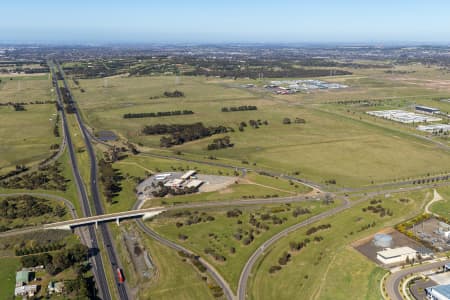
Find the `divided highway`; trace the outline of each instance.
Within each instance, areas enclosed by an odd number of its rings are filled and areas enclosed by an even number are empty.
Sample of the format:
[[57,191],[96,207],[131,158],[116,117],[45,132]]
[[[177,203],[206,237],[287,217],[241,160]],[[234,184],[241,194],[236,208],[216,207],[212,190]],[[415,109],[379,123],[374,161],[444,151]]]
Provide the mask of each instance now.
[[[84,139],[90,160],[90,189],[94,206],[95,214],[99,215],[104,213],[104,211],[100,197],[97,182],[97,164],[95,151],[90,139],[90,135],[85,126],[78,108],[77,106],[75,112],[76,118]],[[120,283],[117,277],[117,268],[120,268],[120,264],[111,236],[110,232],[106,224],[100,224],[99,227],[104,245],[110,262],[115,279],[116,286],[121,300],[129,300],[126,282]],[[63,71],[60,65],[56,63],[58,70],[62,77],[64,86],[69,96],[70,100],[76,106],[74,100],[69,88]],[[105,299],[111,299],[110,295],[109,297]]]
[[[57,79],[54,72],[54,68],[52,66],[53,78],[53,82],[57,95],[57,101],[61,112],[63,129],[65,133],[66,140],[71,162],[72,170],[79,195],[82,202],[82,208],[84,216],[91,216],[89,202],[86,190],[80,174],[73,144],[70,133],[66,115],[64,108],[61,92],[58,85]],[[104,300],[111,299],[111,297],[104,270],[102,258],[98,253],[93,256],[93,268],[99,291]],[[98,243],[95,230],[94,230],[93,226],[89,226],[88,229],[89,238],[91,242],[90,247],[98,250]]]

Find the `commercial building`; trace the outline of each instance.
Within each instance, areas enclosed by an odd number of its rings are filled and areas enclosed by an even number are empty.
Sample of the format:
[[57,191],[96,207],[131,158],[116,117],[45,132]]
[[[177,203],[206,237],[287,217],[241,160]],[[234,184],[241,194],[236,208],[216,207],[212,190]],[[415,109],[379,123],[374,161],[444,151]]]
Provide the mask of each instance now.
[[191,170],[185,173],[180,177],[181,179],[186,180],[195,175],[198,172],[195,170]]
[[414,249],[404,246],[406,247],[401,247],[390,249],[392,248],[387,248],[384,250],[377,252],[377,260],[386,265],[393,264],[403,263],[404,262],[408,259],[413,260],[411,259],[416,259],[417,255],[418,252]]
[[450,300],[450,285],[440,285],[436,286],[425,288],[425,292],[427,299],[434,300]]
[[201,180],[195,179],[190,181],[186,184],[187,189],[188,188],[196,188],[200,187],[203,183],[203,181]]
[[169,187],[176,188],[180,188],[185,180],[183,179],[175,178],[177,179],[170,180],[165,183],[164,186]]
[[431,125],[419,125],[417,128],[418,130],[431,133],[442,133],[450,131],[450,124],[435,124]]
[[418,111],[433,114],[439,114],[440,112],[441,111],[437,108],[430,107],[418,105],[416,105],[415,108],[416,111]]

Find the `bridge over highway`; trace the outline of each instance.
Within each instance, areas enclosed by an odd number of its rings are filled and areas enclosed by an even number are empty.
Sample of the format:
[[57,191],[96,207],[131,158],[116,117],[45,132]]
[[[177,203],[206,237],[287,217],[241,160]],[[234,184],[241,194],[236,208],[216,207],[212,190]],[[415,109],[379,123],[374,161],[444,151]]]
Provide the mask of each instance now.
[[59,222],[44,225],[42,229],[50,229],[71,230],[76,227],[84,226],[93,224],[97,227],[99,223],[115,221],[119,225],[121,220],[128,219],[137,218],[141,218],[145,220],[155,216],[165,211],[165,208],[155,207],[157,208],[142,209],[116,213],[106,214],[86,217]]

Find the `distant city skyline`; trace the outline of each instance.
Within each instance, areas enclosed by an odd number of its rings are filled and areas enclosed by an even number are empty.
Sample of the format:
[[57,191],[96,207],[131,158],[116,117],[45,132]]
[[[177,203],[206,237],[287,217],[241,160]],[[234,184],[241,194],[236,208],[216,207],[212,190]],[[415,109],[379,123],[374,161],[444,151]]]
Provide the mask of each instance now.
[[39,1],[26,0],[18,2],[12,1],[1,4],[2,14],[0,21],[0,42],[19,43],[23,42],[78,43],[225,43],[230,42],[255,43],[384,43],[402,42],[417,43],[450,43],[450,20],[447,15],[450,10],[450,2],[441,0],[417,1],[398,0],[394,1],[381,0],[371,1],[342,0],[294,1],[289,0],[269,1],[242,1],[232,0],[220,2],[200,0],[184,1],[175,0],[159,1],[107,1],[103,0],[67,2],[43,0]]

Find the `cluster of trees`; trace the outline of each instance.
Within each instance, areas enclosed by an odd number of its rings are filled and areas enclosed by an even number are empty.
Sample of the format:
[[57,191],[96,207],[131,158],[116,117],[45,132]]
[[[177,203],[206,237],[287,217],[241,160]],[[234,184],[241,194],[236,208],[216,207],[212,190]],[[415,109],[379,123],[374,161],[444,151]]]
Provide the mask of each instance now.
[[178,253],[181,257],[189,259],[194,266],[202,273],[206,272],[207,270],[205,266],[201,263],[195,255],[191,254],[181,251],[178,252]]
[[77,244],[72,247],[67,249],[64,249],[55,253],[50,254],[48,253],[44,253],[36,255],[30,255],[21,257],[21,263],[24,268],[34,267],[39,265],[43,265],[49,274],[55,275],[68,268],[76,264],[87,260],[89,254],[89,250],[87,246],[81,244]]
[[102,183],[103,193],[108,203],[112,203],[114,198],[121,190],[121,183],[120,183],[123,178],[118,172],[117,170],[113,168],[111,163],[101,159],[99,162],[100,179]]
[[23,248],[17,249],[15,251],[15,255],[17,256],[21,256],[39,253],[53,251],[59,250],[65,247],[64,243],[55,242],[40,246]]
[[65,105],[65,109],[68,114],[72,114],[76,112],[76,107],[74,102],[70,94],[70,91],[68,90],[64,87],[60,87],[61,94],[63,98],[63,102]]
[[295,208],[292,213],[293,217],[298,217],[300,215],[309,214],[312,212],[307,208],[303,208],[297,207],[299,208]]
[[235,208],[235,209],[230,210],[226,212],[226,216],[229,218],[234,217],[238,217],[242,215],[242,211],[239,209]]
[[226,257],[216,252],[216,250],[211,248],[205,248],[204,251],[204,253],[209,255],[213,257],[216,261],[223,262],[227,261],[226,260]]
[[231,112],[244,111],[248,111],[257,110],[257,106],[247,105],[243,105],[245,106],[241,106],[235,107],[236,106],[228,107],[224,107],[220,110],[223,112]]
[[185,95],[182,91],[176,90],[172,92],[168,91],[165,91],[163,95],[166,97],[173,98],[180,97],[184,97]]
[[[294,123],[299,124],[305,124],[306,122],[306,120],[302,118],[296,117],[294,121]],[[291,119],[286,117],[284,117],[282,122],[283,124],[288,125],[292,123]]]
[[13,104],[13,107],[15,111],[24,111],[26,110],[24,106],[20,104]]
[[176,222],[176,224],[175,224],[177,228],[184,226],[188,226],[205,222],[211,222],[215,220],[215,218],[214,217],[203,212],[201,215],[196,214],[192,215],[192,214],[183,222]]
[[186,115],[190,115],[194,114],[194,112],[190,110],[176,110],[176,111],[156,112],[157,113],[152,112],[148,113],[128,113],[123,115],[123,118],[127,119],[130,118],[145,118],[160,117],[173,116]]
[[305,247],[310,243],[310,239],[309,238],[305,238],[304,240],[299,242],[291,241],[289,244],[290,250],[293,251],[299,251]]
[[216,150],[233,147],[234,145],[231,141],[229,136],[224,136],[226,137],[214,139],[212,143],[207,146],[207,150]]
[[186,187],[182,187],[178,188],[167,187],[161,182],[159,182],[157,186],[155,186],[153,192],[152,190],[152,195],[155,197],[164,197],[169,194],[174,196],[179,195],[184,195],[196,193],[198,190],[198,188],[190,187],[191,188]]
[[55,162],[53,165],[40,166],[38,171],[35,171],[8,179],[9,180],[0,181],[0,187],[6,188],[19,189],[27,189],[32,190],[36,189],[55,190],[65,191],[67,188],[67,180],[62,174],[61,163]]
[[65,208],[59,205],[54,208],[48,204],[49,200],[37,198],[33,196],[27,195],[21,195],[19,196],[12,196],[0,201],[0,217],[9,219],[24,218],[35,217],[50,214],[60,217],[64,216],[66,213]]
[[200,122],[196,123],[188,124],[158,124],[150,126],[146,126],[142,129],[143,134],[150,135],[155,135],[170,134],[170,136],[165,136],[161,137],[160,142],[160,147],[170,147],[174,145],[180,145],[187,142],[211,136],[215,134],[226,133],[233,130],[224,126],[219,125],[215,127],[206,127]]
[[361,226],[359,230],[357,231],[360,232],[361,232],[369,229],[376,226],[376,222],[374,220],[374,222],[366,224],[366,225]]
[[306,231],[306,235],[310,235],[319,231],[331,228],[331,224],[320,224],[322,225],[314,226],[310,228]]
[[[376,204],[378,205],[370,205],[362,209],[363,212],[369,211],[375,214],[379,214],[380,217],[389,216],[393,216],[393,212],[391,209],[387,209],[382,206],[381,204]],[[371,204],[373,200],[374,201],[373,199],[371,202]],[[376,202],[374,203],[379,203],[377,202]]]

